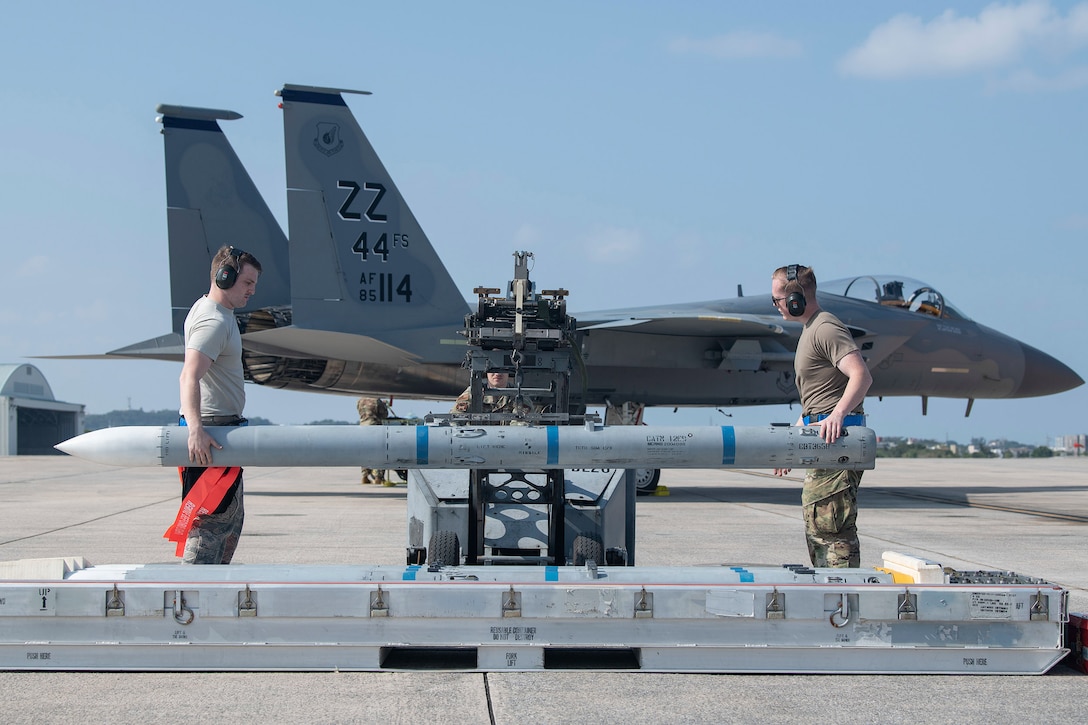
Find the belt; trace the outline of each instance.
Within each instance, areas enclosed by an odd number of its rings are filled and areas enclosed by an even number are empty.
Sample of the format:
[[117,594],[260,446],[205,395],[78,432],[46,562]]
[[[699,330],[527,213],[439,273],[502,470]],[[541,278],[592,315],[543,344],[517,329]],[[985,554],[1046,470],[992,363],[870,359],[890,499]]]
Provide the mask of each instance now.
[[[248,425],[248,420],[242,416],[232,415],[224,415],[220,416],[202,416],[201,421],[203,425],[216,426],[244,426]],[[183,426],[187,425],[184,416],[180,416],[178,425]]]
[[[862,427],[866,425],[866,416],[863,414],[852,414],[844,417],[843,422],[843,427]],[[828,417],[828,414],[820,414],[816,415],[805,415],[802,420],[804,425],[809,425],[813,423],[818,422]]]

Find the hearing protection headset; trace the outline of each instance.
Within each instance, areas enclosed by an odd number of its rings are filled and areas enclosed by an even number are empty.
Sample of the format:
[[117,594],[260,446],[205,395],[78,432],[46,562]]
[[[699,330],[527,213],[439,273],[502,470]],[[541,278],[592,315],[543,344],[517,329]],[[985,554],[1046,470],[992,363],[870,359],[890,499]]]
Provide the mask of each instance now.
[[797,317],[804,315],[807,304],[803,288],[798,280],[798,270],[801,265],[792,264],[787,267],[787,289],[792,289],[788,295],[785,302],[787,311],[790,316]]
[[237,280],[241,265],[240,258],[245,252],[232,246],[229,249],[231,259],[224,260],[224,262],[217,271],[215,277],[215,283],[218,288],[225,290],[232,288]]

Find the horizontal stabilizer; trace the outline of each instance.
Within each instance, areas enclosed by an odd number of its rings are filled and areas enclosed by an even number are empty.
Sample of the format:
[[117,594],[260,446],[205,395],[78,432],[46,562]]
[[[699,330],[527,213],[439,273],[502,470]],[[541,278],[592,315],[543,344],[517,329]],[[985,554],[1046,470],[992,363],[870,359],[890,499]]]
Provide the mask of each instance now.
[[169,333],[164,335],[130,345],[102,354],[47,355],[41,356],[29,356],[38,359],[104,360],[108,360],[121,358],[134,359],[147,359],[180,362],[184,360],[184,346],[182,336],[176,333]]
[[184,361],[184,341],[182,335],[173,332],[153,338],[120,348],[106,353],[110,357],[121,357],[175,361]]

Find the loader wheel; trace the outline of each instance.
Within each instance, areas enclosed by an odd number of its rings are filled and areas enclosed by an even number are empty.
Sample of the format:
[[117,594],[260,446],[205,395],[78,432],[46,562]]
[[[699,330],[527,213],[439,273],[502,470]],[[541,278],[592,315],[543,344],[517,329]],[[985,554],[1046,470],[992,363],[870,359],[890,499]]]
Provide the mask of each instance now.
[[427,565],[456,566],[460,564],[460,550],[459,539],[455,531],[448,530],[440,530],[432,534],[427,551]]
[[604,550],[603,544],[600,539],[594,536],[582,535],[575,536],[572,546],[572,564],[576,566],[583,566],[589,561],[593,561],[600,565],[605,565]]
[[634,469],[635,481],[635,486],[637,495],[648,495],[655,492],[659,483],[661,474],[660,469]]

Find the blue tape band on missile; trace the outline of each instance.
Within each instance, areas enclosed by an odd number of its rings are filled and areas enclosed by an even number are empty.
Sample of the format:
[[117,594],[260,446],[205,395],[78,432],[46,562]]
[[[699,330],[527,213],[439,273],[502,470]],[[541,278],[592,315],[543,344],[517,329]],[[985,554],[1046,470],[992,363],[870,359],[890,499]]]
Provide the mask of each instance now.
[[[524,469],[559,468],[818,468],[862,470],[875,468],[876,435],[870,428],[852,427],[834,444],[823,443],[816,427],[771,426],[763,427],[704,426],[682,427],[631,426],[253,426],[204,428],[224,449],[212,449],[213,466],[299,467],[360,466],[375,468],[501,468]],[[173,426],[133,426],[96,430],[68,440],[55,447],[68,454],[102,464],[121,466],[188,466],[188,428]]]

